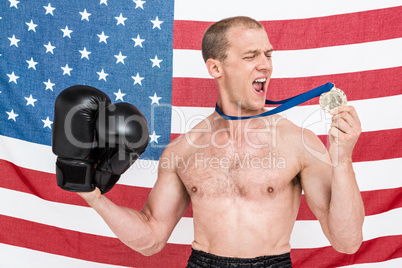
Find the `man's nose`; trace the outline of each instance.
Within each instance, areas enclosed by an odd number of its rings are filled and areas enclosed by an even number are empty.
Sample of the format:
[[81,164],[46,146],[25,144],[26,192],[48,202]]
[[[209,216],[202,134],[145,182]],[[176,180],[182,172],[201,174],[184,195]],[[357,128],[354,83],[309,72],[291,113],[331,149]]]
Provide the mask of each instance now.
[[257,67],[258,70],[271,70],[272,68],[272,63],[271,58],[264,55],[261,55],[258,62]]

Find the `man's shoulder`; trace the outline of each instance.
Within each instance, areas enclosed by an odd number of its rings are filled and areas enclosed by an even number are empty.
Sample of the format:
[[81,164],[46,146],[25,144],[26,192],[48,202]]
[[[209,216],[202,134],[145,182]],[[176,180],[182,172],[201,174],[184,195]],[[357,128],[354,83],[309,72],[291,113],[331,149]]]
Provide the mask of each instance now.
[[208,133],[211,133],[211,127],[208,120],[204,119],[191,129],[187,132],[179,135],[172,140],[170,142],[165,149],[166,152],[172,151],[178,154],[182,154],[186,152],[190,152],[194,145],[200,142],[199,139],[204,139],[208,137]]
[[302,135],[302,133],[303,129],[295,124],[291,121],[284,117],[277,115],[275,118],[271,119],[271,125],[278,131],[279,131],[282,136],[293,136],[298,135],[298,136]]
[[204,144],[208,144],[210,140],[210,136],[211,136],[214,130],[214,121],[211,116],[209,116],[199,122],[186,133],[181,136],[181,141],[182,145],[187,147],[189,146],[193,146],[201,143]]
[[295,146],[300,146],[304,147],[307,144],[317,144],[317,142],[321,142],[317,135],[309,129],[301,127],[297,125],[291,121],[281,116],[277,116],[276,121],[277,122],[276,127],[277,132],[279,137],[283,140],[287,142],[291,142]]

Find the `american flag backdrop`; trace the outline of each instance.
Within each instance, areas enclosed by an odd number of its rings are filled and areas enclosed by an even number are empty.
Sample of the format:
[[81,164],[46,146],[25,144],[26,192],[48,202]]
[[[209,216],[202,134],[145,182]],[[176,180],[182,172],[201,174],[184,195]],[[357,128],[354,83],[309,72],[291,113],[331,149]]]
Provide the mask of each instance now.
[[[57,187],[55,175],[55,157],[50,149],[55,98],[62,90],[76,84],[90,85],[107,93],[113,102],[130,102],[139,108],[147,118],[150,128],[149,146],[144,154],[122,177],[118,183],[106,196],[117,204],[140,210],[156,180],[159,155],[170,141],[188,130],[212,112],[218,93],[214,80],[208,75],[201,56],[201,38],[207,27],[217,20],[234,15],[245,15],[257,19],[264,25],[275,51],[273,55],[274,71],[267,97],[273,101],[290,97],[330,81],[347,93],[348,103],[355,107],[362,122],[363,131],[354,151],[353,159],[356,176],[365,206],[364,241],[357,254],[347,255],[336,252],[325,238],[317,221],[302,198],[299,214],[291,238],[293,267],[402,267],[402,118],[402,0],[317,1],[211,0],[1,0],[0,7],[0,267],[185,267],[193,241],[192,210],[190,206],[162,251],[147,258],[121,243],[97,214],[77,194],[64,191]],[[326,145],[330,118],[320,111],[317,98],[281,114],[298,125],[313,130]]]

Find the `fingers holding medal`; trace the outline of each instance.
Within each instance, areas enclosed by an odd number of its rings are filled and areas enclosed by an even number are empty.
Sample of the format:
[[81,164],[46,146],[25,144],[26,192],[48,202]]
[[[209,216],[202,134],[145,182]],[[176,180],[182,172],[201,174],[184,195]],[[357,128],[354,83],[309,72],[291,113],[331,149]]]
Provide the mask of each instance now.
[[333,115],[331,127],[329,131],[329,137],[331,146],[329,151],[332,158],[336,156],[339,161],[351,159],[353,149],[362,130],[360,121],[356,111],[353,106],[346,106],[347,101],[345,93],[339,89],[334,87],[329,91],[321,95],[320,100],[320,105],[323,110]]

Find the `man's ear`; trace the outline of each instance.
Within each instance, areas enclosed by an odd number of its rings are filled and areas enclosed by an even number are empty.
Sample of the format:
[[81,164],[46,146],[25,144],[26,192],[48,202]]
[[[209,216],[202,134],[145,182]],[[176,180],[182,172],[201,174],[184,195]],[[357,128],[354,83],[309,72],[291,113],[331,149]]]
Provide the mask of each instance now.
[[209,58],[206,62],[206,66],[209,73],[214,79],[218,78],[222,76],[222,63],[219,61],[215,59]]

